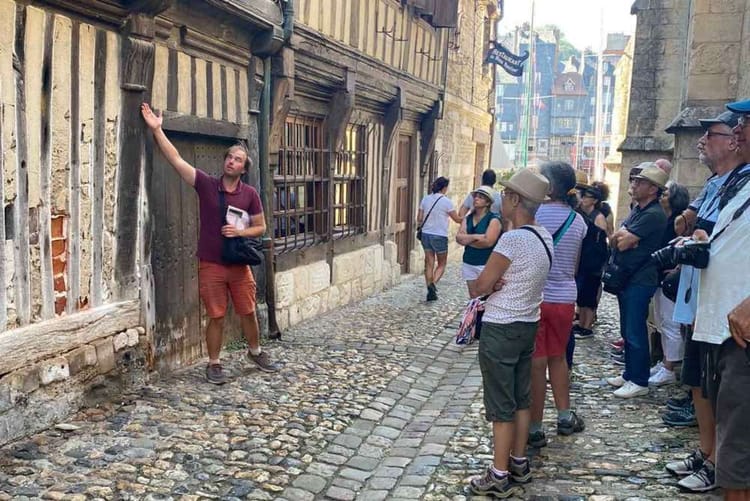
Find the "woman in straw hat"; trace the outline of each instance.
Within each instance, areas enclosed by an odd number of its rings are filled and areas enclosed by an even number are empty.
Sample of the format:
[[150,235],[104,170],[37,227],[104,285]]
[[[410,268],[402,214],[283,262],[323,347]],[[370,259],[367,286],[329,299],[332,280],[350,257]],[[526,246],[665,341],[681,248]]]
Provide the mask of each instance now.
[[553,244],[549,232],[535,222],[535,214],[547,194],[549,183],[545,177],[524,168],[508,180],[499,182],[505,187],[502,205],[503,219],[515,229],[503,233],[494,248],[483,271],[470,287],[470,296],[477,297],[490,294],[485,305],[482,334],[479,344],[479,360],[482,373],[486,419],[492,423],[494,451],[494,459],[484,475],[471,480],[470,487],[475,494],[507,498],[520,490],[516,484],[531,482],[531,474],[526,454],[531,398],[531,360],[539,320],[542,291],[552,260]]

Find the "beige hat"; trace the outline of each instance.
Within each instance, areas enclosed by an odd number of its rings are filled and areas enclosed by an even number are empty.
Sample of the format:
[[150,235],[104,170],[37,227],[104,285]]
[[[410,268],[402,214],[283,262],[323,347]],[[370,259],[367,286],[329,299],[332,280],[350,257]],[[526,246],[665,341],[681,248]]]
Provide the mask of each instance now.
[[547,178],[529,169],[523,169],[515,173],[508,181],[498,181],[501,185],[509,189],[523,197],[535,202],[541,202],[547,199],[547,195],[549,190],[549,182]]
[[495,191],[492,187],[482,185],[476,189],[471,192],[472,195],[479,193],[483,195],[488,198],[490,202],[494,202],[495,198]]
[[670,176],[660,168],[654,162],[646,162],[639,164],[638,168],[641,168],[641,172],[632,177],[638,179],[643,179],[653,184],[661,189],[665,189]]
[[576,178],[576,188],[588,188],[592,185],[589,184],[588,174],[581,170],[575,170]]

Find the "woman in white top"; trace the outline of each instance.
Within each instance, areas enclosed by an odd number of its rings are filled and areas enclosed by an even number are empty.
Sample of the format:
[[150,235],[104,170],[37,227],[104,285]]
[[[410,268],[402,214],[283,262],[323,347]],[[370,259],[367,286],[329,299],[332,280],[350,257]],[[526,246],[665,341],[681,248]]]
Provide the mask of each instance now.
[[440,176],[433,183],[430,194],[424,197],[420,204],[417,217],[422,236],[421,241],[424,251],[424,260],[425,268],[424,272],[427,289],[427,301],[432,301],[437,299],[436,283],[440,280],[445,270],[447,259],[449,218],[460,224],[461,220],[451,200],[446,195],[450,179]]

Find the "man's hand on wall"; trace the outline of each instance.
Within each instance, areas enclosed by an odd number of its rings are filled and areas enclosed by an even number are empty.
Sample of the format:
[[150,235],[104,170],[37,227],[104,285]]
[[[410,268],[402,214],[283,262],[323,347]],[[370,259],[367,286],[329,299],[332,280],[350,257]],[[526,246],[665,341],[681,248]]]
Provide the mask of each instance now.
[[154,130],[162,126],[163,118],[160,111],[158,114],[153,112],[148,103],[142,103],[141,108],[141,112],[145,122],[150,129]]

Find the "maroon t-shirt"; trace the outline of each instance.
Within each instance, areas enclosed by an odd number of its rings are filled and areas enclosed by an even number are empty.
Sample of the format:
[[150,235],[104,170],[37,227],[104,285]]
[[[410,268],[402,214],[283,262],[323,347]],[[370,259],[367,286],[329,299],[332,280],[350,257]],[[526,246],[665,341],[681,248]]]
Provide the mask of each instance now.
[[[201,170],[196,169],[195,188],[199,198],[200,227],[197,256],[200,260],[217,263],[221,263],[222,240],[221,229],[223,225],[223,219],[220,215],[219,200],[219,190],[225,191],[220,178],[210,176]],[[240,181],[236,190],[232,192],[225,192],[225,204],[244,210],[251,216],[262,213],[263,209],[259,195],[255,188]]]

